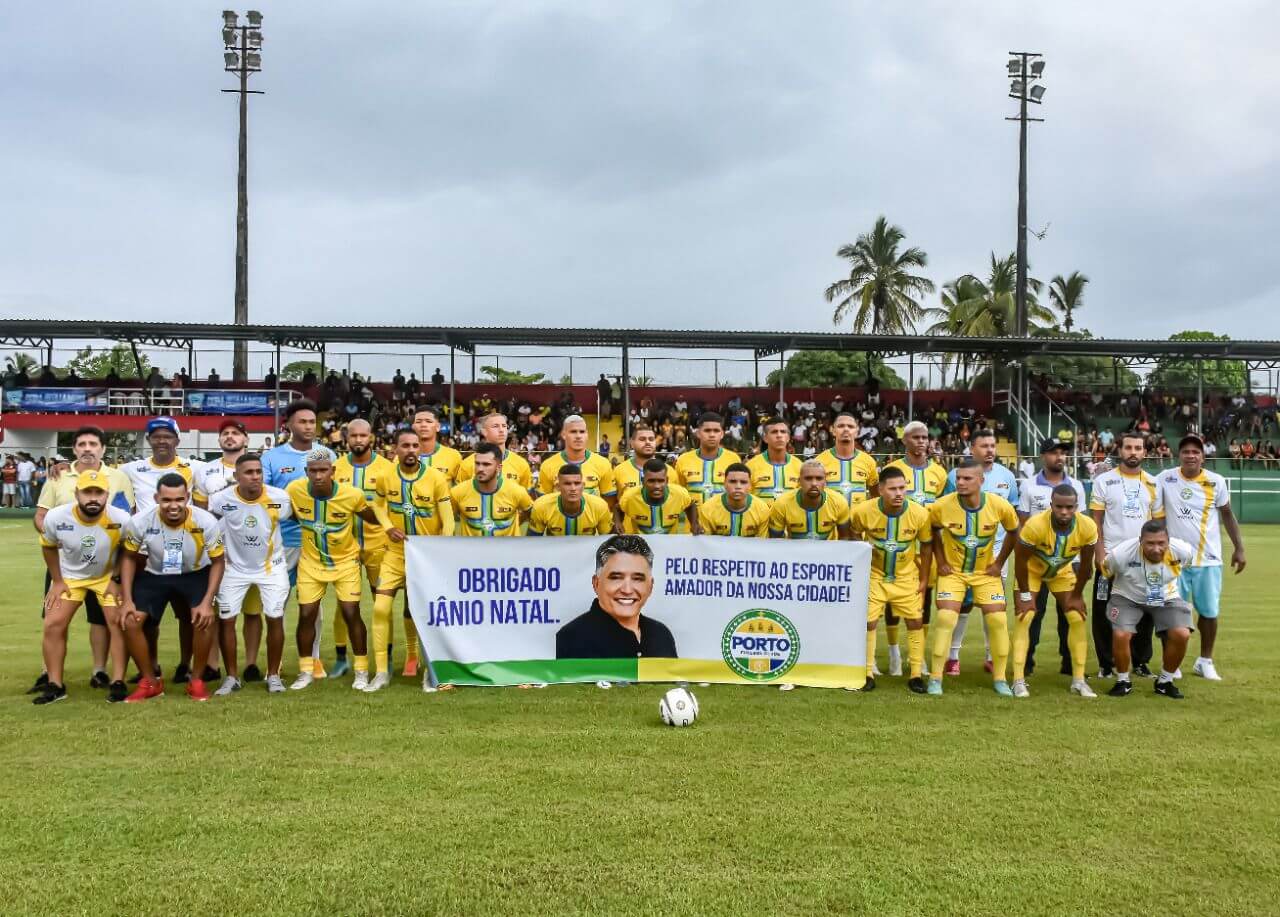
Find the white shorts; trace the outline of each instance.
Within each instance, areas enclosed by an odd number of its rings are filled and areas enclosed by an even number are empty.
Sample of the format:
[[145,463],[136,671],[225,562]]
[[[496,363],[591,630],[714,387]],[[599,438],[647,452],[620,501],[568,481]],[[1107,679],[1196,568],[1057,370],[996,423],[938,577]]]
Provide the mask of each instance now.
[[274,619],[282,619],[290,588],[287,572],[281,569],[271,574],[251,577],[230,572],[225,573],[216,598],[220,619],[233,619],[240,614],[246,595],[251,587],[257,587],[264,616]]

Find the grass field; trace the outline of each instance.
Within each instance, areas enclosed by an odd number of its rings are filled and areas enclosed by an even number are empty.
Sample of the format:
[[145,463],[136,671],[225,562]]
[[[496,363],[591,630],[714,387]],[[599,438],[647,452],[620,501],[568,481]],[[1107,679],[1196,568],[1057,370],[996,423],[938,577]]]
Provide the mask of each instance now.
[[[1280,912],[1280,713],[1273,677],[1280,662],[1274,595],[1280,528],[1247,527],[1251,568],[1228,582],[1218,659],[1227,681],[1213,686],[1187,675],[1181,703],[1154,697],[1147,682],[1127,700],[1072,698],[1045,644],[1029,701],[997,699],[979,667],[980,632],[971,629],[963,674],[941,699],[909,695],[898,679],[883,678],[874,694],[722,687],[698,689],[704,717],[694,729],[670,731],[657,721],[658,685],[601,691],[590,685],[542,690],[463,690],[427,696],[406,679],[377,696],[356,695],[343,682],[271,698],[257,684],[228,700],[198,705],[177,693],[143,706],[108,705],[89,687],[84,621],[74,623],[66,703],[36,709],[22,693],[38,671],[40,567],[29,522],[0,521],[0,765],[10,777],[0,799],[0,912],[7,914],[549,914],[558,913],[1101,914],[1255,914]],[[163,639],[165,670],[173,666],[175,629],[169,619]],[[297,670],[289,651],[285,680]]]

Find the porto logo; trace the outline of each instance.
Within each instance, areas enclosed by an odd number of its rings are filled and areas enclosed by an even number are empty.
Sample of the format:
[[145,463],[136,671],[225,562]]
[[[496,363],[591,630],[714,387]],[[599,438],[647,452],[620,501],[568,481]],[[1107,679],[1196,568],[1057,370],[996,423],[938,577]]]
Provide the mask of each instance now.
[[769,609],[758,608],[745,611],[734,617],[725,628],[722,639],[722,657],[731,670],[742,678],[758,682],[769,681],[779,678],[794,666],[799,656],[800,642],[797,630],[785,616]]

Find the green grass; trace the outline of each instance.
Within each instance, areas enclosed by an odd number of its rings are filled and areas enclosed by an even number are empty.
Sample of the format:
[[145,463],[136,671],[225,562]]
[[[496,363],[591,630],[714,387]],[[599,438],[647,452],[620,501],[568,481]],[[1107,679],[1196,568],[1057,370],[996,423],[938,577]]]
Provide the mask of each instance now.
[[[138,707],[107,704],[89,687],[84,622],[73,624],[69,701],[41,710],[22,693],[38,669],[40,563],[28,522],[0,521],[0,763],[9,779],[0,799],[0,910],[7,914],[411,914],[694,913],[965,914],[1274,914],[1280,879],[1280,741],[1274,676],[1279,662],[1272,593],[1280,528],[1247,528],[1252,568],[1228,582],[1218,660],[1228,680],[1218,686],[1184,678],[1187,701],[1154,698],[1147,682],[1128,700],[1071,698],[1044,643],[1030,701],[998,700],[980,671],[977,627],[970,634],[965,671],[941,699],[910,696],[898,679],[883,678],[875,694],[719,686],[698,690],[704,719],[691,730],[665,730],[656,717],[661,687],[462,690],[427,696],[406,679],[378,696],[354,695],[345,684],[323,683],[304,693],[269,698],[259,685],[225,701],[196,705],[178,694]],[[163,662],[173,666],[175,627],[165,622]]]

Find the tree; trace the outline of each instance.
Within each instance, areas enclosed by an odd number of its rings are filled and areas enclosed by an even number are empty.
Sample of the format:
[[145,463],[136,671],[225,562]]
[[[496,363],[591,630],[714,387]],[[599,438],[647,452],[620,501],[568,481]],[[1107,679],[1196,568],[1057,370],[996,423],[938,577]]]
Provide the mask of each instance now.
[[[980,298],[982,294],[981,283],[972,275],[964,275],[943,285],[940,297],[942,307],[934,307],[926,310],[926,315],[935,321],[924,330],[926,334],[953,337],[965,335],[969,302]],[[963,368],[963,387],[968,387],[968,378],[972,355],[948,352],[941,356],[942,388],[947,388],[947,369],[955,363]]]
[[1074,314],[1083,304],[1084,287],[1090,282],[1088,277],[1077,270],[1064,278],[1061,274],[1054,276],[1050,283],[1049,290],[1050,303],[1053,309],[1062,314],[1064,330],[1068,333],[1072,331],[1074,324]]
[[[866,355],[857,352],[815,351],[801,351],[788,358],[785,373],[785,385],[797,387],[839,387],[862,386],[868,378],[874,378],[884,388],[905,389],[908,384],[878,357],[872,357],[869,374]],[[774,370],[767,375],[766,384],[772,387],[778,384],[779,370]]]
[[140,352],[138,357],[142,367],[141,376],[138,372],[133,352],[128,345],[118,343],[109,349],[99,349],[96,353],[91,346],[84,347],[67,364],[67,371],[73,371],[83,379],[103,379],[114,369],[117,376],[123,379],[142,378],[149,374],[152,366],[146,354]]
[[833,316],[833,324],[840,325],[852,312],[854,333],[891,334],[910,333],[926,313],[918,297],[935,289],[932,281],[911,271],[927,266],[927,254],[916,246],[899,251],[905,236],[901,228],[887,223],[887,219],[880,215],[870,233],[860,235],[855,243],[842,246],[836,255],[851,262],[849,276],[829,284],[824,294],[828,303],[838,300]]
[[[1175,391],[1194,392],[1197,387],[1198,373],[1196,359],[1161,358],[1147,379],[1147,386],[1154,391]],[[1213,390],[1233,393],[1243,393],[1249,390],[1248,374],[1244,362],[1236,360],[1204,360],[1203,365],[1203,386],[1206,391]],[[1169,341],[1230,341],[1229,335],[1217,335],[1211,332],[1187,330],[1171,335]]]
[[489,377],[487,381],[497,384],[510,384],[514,385],[535,384],[550,382],[543,373],[522,373],[517,371],[501,369],[501,367],[485,365],[481,367],[481,372]]
[[285,365],[279,374],[279,381],[300,382],[308,372],[313,373],[318,379],[322,373],[322,366],[319,361],[307,360],[297,360]]
[[7,355],[5,362],[6,374],[16,375],[22,373],[32,378],[40,374],[41,364],[36,358],[24,352]]
[[[982,337],[1006,337],[1016,334],[1016,257],[1013,253],[1001,260],[992,252],[988,275],[985,281],[971,275],[960,285],[966,298],[957,305],[959,313],[956,320],[962,335]],[[1038,302],[1038,295],[1043,288],[1042,281],[1027,277],[1027,315],[1029,332],[1048,326],[1054,321],[1054,314]]]

